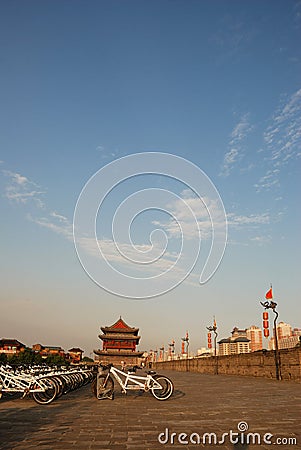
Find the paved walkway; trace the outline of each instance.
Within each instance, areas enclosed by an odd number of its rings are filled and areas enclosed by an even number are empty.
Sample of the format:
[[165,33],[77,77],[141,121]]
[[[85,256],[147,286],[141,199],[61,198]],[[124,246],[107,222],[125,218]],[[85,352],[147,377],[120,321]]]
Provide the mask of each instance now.
[[[276,444],[271,446],[267,442],[276,443],[276,439],[281,439],[280,449],[301,449],[301,384],[292,382],[277,382],[273,380],[258,378],[174,372],[165,372],[175,383],[175,393],[171,399],[161,402],[152,397],[150,393],[131,393],[125,396],[118,390],[114,400],[98,400],[92,395],[90,385],[67,395],[46,406],[39,405],[30,399],[0,400],[0,449],[42,449],[48,450],[65,449],[108,449],[112,450],[179,449],[210,448],[232,450],[277,448]],[[259,433],[249,437],[251,444],[236,442],[245,427],[245,440],[248,433]],[[223,433],[238,432],[239,422],[240,434],[222,437]],[[296,438],[298,442],[295,446],[289,442],[289,438]],[[214,444],[214,434],[208,436],[203,433],[216,433],[217,444]],[[267,432],[274,436],[266,435],[267,444],[262,440]],[[252,444],[252,438],[256,439],[256,445]],[[203,445],[203,437],[207,439]],[[260,437],[261,444],[257,445]]]

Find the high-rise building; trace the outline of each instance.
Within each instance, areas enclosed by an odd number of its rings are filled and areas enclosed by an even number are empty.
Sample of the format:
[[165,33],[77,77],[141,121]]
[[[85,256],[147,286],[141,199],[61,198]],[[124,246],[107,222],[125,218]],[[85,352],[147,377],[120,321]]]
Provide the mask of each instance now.
[[230,342],[231,342],[230,338],[225,338],[219,341],[218,340],[219,348],[219,356],[223,356],[231,354],[230,347]]
[[301,328],[293,328],[292,335],[295,336],[301,336]]
[[277,326],[277,335],[278,339],[280,339],[286,337],[290,337],[292,334],[292,329],[291,325],[283,322],[279,322]]
[[258,327],[254,325],[253,325],[246,330],[246,336],[250,341],[250,351],[253,352],[258,350],[262,350],[262,330]]
[[218,342],[219,346],[219,356],[226,355],[244,353],[250,353],[250,340],[247,336],[246,329],[242,330],[237,327],[234,327],[231,333],[231,337],[223,339]]
[[[279,322],[277,326],[277,330],[278,348],[281,349],[293,348],[298,344],[300,343],[301,329],[297,328],[292,329],[291,325],[283,322]],[[274,351],[275,347],[275,340],[274,336],[270,339],[269,344],[269,349]]]

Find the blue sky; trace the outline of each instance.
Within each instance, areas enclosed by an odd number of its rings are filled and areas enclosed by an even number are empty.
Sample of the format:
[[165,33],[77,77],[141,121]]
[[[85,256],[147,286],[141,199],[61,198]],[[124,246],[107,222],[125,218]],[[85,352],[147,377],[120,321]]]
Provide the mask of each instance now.
[[[300,44],[301,1],[295,1],[119,1],[29,1],[23,2],[13,1],[2,3],[0,9],[1,106],[0,117],[1,256],[0,337],[14,337],[29,345],[39,343],[66,347],[81,346],[88,354],[101,344],[97,338],[100,326],[112,324],[120,315],[131,325],[140,327],[142,338],[140,348],[147,350],[175,340],[179,351],[181,338],[189,331],[192,351],[206,344],[206,328],[216,315],[220,337],[227,337],[234,326],[262,325],[260,301],[272,282],[281,320],[301,327],[298,278],[300,243],[300,119],[301,115]],[[115,159],[141,152],[165,152],[187,159],[204,171],[217,188],[226,210],[229,234],[225,255],[216,273],[209,282],[201,287],[196,281],[200,266],[179,286],[168,293],[149,300],[124,299],[107,292],[91,281],[80,264],[72,240],[72,223],[75,206],[81,190],[93,174]],[[139,177],[113,194],[99,223],[98,239],[107,239],[115,207],[129,194],[152,186],[168,189],[193,201],[183,187],[159,176]],[[149,234],[155,222],[172,238],[170,254],[177,249],[177,237],[166,215],[153,211],[140,219],[133,231],[137,245],[149,245]],[[171,209],[179,212],[175,201]]]

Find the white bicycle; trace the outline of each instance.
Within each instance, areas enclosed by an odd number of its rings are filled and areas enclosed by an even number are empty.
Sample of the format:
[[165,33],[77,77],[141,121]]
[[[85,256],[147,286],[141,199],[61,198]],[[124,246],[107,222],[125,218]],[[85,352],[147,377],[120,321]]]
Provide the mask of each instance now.
[[123,393],[126,394],[128,390],[137,390],[146,392],[150,391],[153,396],[158,400],[167,400],[173,394],[174,388],[172,381],[168,377],[157,374],[153,371],[147,371],[145,376],[140,376],[136,375],[136,370],[141,368],[137,366],[130,368],[125,372],[114,367],[113,364],[104,365],[100,364],[96,380],[92,383],[92,390],[97,399],[101,399],[108,398],[112,400],[114,399],[114,378],[120,386]]
[[0,399],[3,392],[8,393],[14,393],[18,392],[23,393],[22,397],[31,394],[36,402],[40,404],[49,404],[55,399],[57,392],[57,387],[53,380],[48,375],[36,376],[24,373],[15,373],[10,370],[0,366]]

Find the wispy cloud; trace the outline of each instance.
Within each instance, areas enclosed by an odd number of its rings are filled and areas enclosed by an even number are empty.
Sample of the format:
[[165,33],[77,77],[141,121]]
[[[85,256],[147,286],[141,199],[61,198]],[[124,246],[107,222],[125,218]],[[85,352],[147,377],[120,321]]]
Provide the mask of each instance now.
[[257,192],[268,189],[280,185],[280,181],[281,169],[288,164],[291,160],[295,160],[300,157],[301,153],[301,88],[283,102],[272,117],[269,124],[264,133],[265,153],[265,160],[268,165],[266,172],[255,185]]
[[253,186],[256,188],[257,192],[259,192],[264,189],[268,190],[272,190],[273,189],[280,184],[279,182],[278,175],[280,171],[279,169],[275,169],[271,170],[267,170],[266,174],[260,178],[258,182]]
[[29,220],[42,227],[46,228],[55,233],[61,235],[71,241],[73,240],[73,233],[72,224],[66,218],[64,221],[60,220],[57,216],[53,216],[51,212],[48,216],[39,217],[35,217],[30,214],[27,215],[28,220]]
[[257,235],[259,236],[252,237],[251,236],[250,241],[257,244],[261,246],[268,244],[272,241],[272,237],[269,235]]
[[226,14],[220,19],[214,32],[209,39],[209,43],[214,46],[214,52],[217,64],[221,64],[239,57],[251,43],[258,33],[258,31],[249,21],[245,21],[243,15],[234,17],[230,14]]
[[[227,241],[230,245],[237,245],[241,246],[258,245],[256,246],[268,245],[272,239],[268,231],[271,225],[281,219],[278,214],[271,214],[268,210],[267,212],[244,214],[238,214],[234,212],[228,213],[226,217],[229,233],[229,237]],[[179,219],[181,223],[181,229],[176,221],[171,219],[165,222],[152,222],[165,230],[169,237],[176,238],[180,237],[181,230],[186,238],[193,240],[197,238],[196,228],[191,216],[183,211],[181,200],[176,200],[172,205],[168,205],[169,211]],[[209,199],[204,199],[207,209],[201,200],[192,195],[190,191],[183,191],[182,196],[194,212],[198,223],[201,239],[208,242],[212,237],[212,225],[208,211],[212,210],[217,206]],[[219,239],[219,229],[222,225],[223,217],[220,217],[220,222],[217,218],[214,228],[214,234],[215,238]]]
[[42,208],[44,207],[44,202],[42,201],[43,195],[46,191],[40,190],[40,186],[35,183],[19,173],[6,170],[2,170],[3,174],[9,179],[5,187],[5,191],[4,195],[9,201],[19,203],[25,204],[29,202],[33,202],[37,207]]
[[269,214],[269,213],[254,214],[248,215],[237,215],[234,213],[229,213],[227,216],[228,223],[229,227],[241,227],[259,225],[268,224],[271,222],[271,218]]
[[[153,223],[163,228],[167,233],[169,237],[178,238],[183,231],[184,236],[189,239],[196,239],[198,236],[194,221],[191,215],[187,214],[187,210],[185,211],[181,200],[175,200],[172,204],[168,205],[168,209],[172,215],[174,215],[181,224],[181,229],[179,223],[172,219],[164,222],[154,221]],[[181,193],[183,198],[193,211],[197,220],[201,238],[207,240],[212,238],[212,224],[209,212],[217,209],[217,204],[206,197],[203,201],[185,190]],[[227,222],[230,232],[232,231],[257,229],[262,226],[266,226],[279,219],[273,218],[269,212],[255,214],[243,215],[232,213],[227,213]],[[215,211],[216,221],[214,225],[214,233],[217,238],[219,229],[223,224],[224,219],[223,215],[218,216]]]
[[295,27],[298,31],[300,30],[301,14],[301,1],[297,1],[293,6],[293,12],[294,16],[293,17],[294,21],[294,25]]
[[269,232],[271,224],[277,222],[280,218],[276,215],[272,215],[268,212],[263,213],[243,215],[232,213],[227,214],[227,217],[229,229],[229,238],[228,243],[231,245],[248,246],[252,245],[261,246],[270,244],[272,238]]
[[[162,255],[160,253],[162,249],[150,244],[133,245],[121,242],[117,242],[112,239],[105,238],[96,240],[95,237],[80,236],[77,240],[77,245],[91,256],[96,258],[103,257],[111,264],[123,265],[125,267],[130,267],[129,262],[131,260],[135,271],[147,272],[151,276],[159,275],[163,272],[173,269],[169,276],[174,277],[181,276],[185,274],[184,268],[178,267],[173,267],[177,258],[177,254],[163,249]],[[29,206],[29,201],[32,200],[33,204],[26,216],[27,220],[56,234],[73,243],[73,224],[66,216],[54,210],[50,210],[44,202],[42,203],[39,196],[46,193],[35,188],[39,187],[35,182],[30,180],[25,176],[17,172],[3,171],[4,175],[8,178],[8,182],[5,188],[5,197],[10,201]],[[43,206],[43,215],[41,215],[41,206]],[[154,260],[156,264],[150,264]],[[134,263],[139,261],[139,265]]]
[[[212,238],[214,227],[214,233],[217,238],[219,230],[223,228],[225,224],[225,216],[221,210],[217,200],[216,201],[206,197],[201,199],[195,195],[189,190],[185,189],[180,195],[181,198],[175,200],[171,203],[167,205],[167,209],[171,215],[170,219],[165,221],[153,221],[153,224],[162,227],[169,237],[178,238],[182,236],[186,239],[202,239],[207,240]],[[183,208],[183,201],[186,206],[186,208]],[[214,224],[212,221],[212,217],[214,217]]]
[[245,152],[245,148],[244,141],[246,137],[250,132],[253,128],[249,120],[249,114],[244,114],[240,119],[233,129],[230,136],[230,140],[228,146],[228,150],[224,157],[224,159],[220,175],[228,176],[236,164],[243,159]]
[[54,211],[53,210],[50,214],[50,216],[54,218],[59,220],[59,222],[62,222],[67,223],[68,221],[68,220],[65,216],[61,215]]
[[105,148],[105,146],[100,144],[96,147],[96,151],[100,154],[101,159],[106,160],[113,160],[122,156],[123,156],[119,150],[118,149],[114,150],[110,150]]

